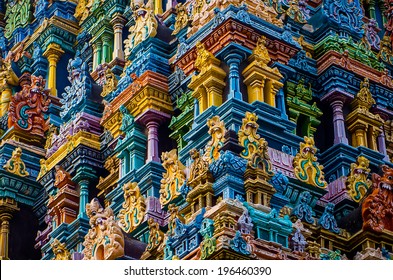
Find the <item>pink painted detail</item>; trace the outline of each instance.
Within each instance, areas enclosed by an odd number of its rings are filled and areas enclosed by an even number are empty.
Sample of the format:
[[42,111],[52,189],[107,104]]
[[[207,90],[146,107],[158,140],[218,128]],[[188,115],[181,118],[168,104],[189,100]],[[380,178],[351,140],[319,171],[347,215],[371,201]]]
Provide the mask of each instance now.
[[59,131],[58,135],[53,135],[52,143],[50,147],[47,151],[46,156],[47,158],[54,154],[59,148],[67,142],[67,136],[72,136],[76,134],[81,131],[88,132],[97,135],[101,135],[102,131],[100,124],[100,118],[83,112],[80,112],[76,114],[74,119],[65,124],[61,125]]
[[331,202],[335,204],[339,203],[345,199],[347,199],[351,200],[346,188],[346,184],[347,176],[343,176],[328,184],[327,191],[328,189],[328,193],[325,194],[318,202],[319,205],[324,206],[328,203]]
[[278,172],[279,171],[288,177],[292,178],[296,178],[293,172],[293,164],[292,166],[294,156],[287,154],[283,152],[269,147],[268,149],[268,153],[272,164],[272,168],[274,172]]
[[150,196],[145,199],[146,204],[146,212],[145,216],[144,221],[149,220],[147,219],[152,218],[161,226],[165,226],[166,222],[165,223],[165,218],[167,214],[161,207],[162,207],[159,201],[159,198],[158,198]]
[[381,127],[381,132],[377,139],[378,145],[378,149],[380,153],[384,155],[383,161],[384,160],[388,162],[389,162],[389,158],[387,154],[385,138],[385,133],[383,129],[383,127]]
[[50,235],[49,235],[52,231],[52,218],[49,214],[47,215],[46,215],[44,220],[47,225],[47,227],[42,231],[38,231],[35,240],[37,242],[34,247],[36,249],[41,249],[45,244],[49,242],[50,238]]
[[147,127],[148,132],[147,155],[146,163],[152,161],[156,162],[160,162],[159,151],[158,147],[159,143],[158,134],[158,129],[161,124],[170,119],[170,115],[153,109],[149,109],[136,118],[136,121]]

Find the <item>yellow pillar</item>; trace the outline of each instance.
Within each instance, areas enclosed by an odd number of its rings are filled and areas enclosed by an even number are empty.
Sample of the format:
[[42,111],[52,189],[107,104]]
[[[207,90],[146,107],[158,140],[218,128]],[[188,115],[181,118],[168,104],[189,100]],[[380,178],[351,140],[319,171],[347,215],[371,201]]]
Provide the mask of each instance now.
[[7,62],[3,59],[2,59],[0,55],[0,117],[3,116],[7,113],[12,94],[12,86],[16,86],[20,83],[18,78],[12,69],[11,64],[10,62]]
[[1,236],[0,243],[0,259],[3,260],[7,260],[9,259],[8,254],[8,246],[9,226],[9,221],[11,220],[12,216],[12,215],[8,213],[4,213],[0,215],[1,226],[0,235]]
[[61,55],[65,53],[59,45],[55,43],[52,43],[48,45],[47,49],[44,53],[43,55],[48,59],[49,65],[48,86],[47,86],[53,96],[57,96],[56,81],[56,76],[57,64],[61,56]]
[[7,87],[6,87],[1,94],[0,105],[0,117],[4,116],[7,113],[8,109],[12,94],[12,92],[11,88]]
[[157,14],[162,14],[163,12],[162,4],[162,0],[154,0],[154,13]]
[[358,146],[362,146],[367,147],[366,136],[366,132],[361,128],[360,128],[355,131],[356,144],[356,148]]
[[250,104],[257,100],[263,102],[264,102],[263,91],[265,81],[263,77],[262,79],[252,81],[247,87],[248,97],[248,101]]
[[9,243],[9,239],[8,239],[10,231],[9,226],[9,221],[10,221],[12,217],[12,213],[19,210],[16,201],[10,198],[1,198],[0,201],[0,260],[8,260],[9,258],[8,251]]

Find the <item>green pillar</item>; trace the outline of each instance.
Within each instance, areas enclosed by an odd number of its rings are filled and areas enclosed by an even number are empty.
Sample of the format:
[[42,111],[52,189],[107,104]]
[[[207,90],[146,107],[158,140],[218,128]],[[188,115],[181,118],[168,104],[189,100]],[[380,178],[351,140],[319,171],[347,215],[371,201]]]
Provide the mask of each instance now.
[[375,19],[376,20],[375,4],[375,1],[373,0],[371,0],[369,4],[369,11],[370,17],[371,19]]
[[88,189],[89,181],[87,180],[82,180],[79,182],[80,188],[80,195],[79,212],[78,217],[87,218],[86,209],[86,205],[88,202],[89,191]]
[[99,65],[103,63],[102,58],[102,42],[98,41],[96,42],[97,50],[97,65]]
[[103,52],[102,61],[101,63],[107,62],[108,64],[111,60],[111,40],[110,36],[105,35],[102,39],[103,39]]

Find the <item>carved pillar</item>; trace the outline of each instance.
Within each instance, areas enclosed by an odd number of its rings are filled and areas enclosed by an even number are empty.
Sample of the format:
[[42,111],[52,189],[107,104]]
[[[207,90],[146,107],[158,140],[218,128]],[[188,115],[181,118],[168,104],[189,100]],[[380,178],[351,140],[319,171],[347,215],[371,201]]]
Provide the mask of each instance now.
[[80,199],[79,212],[78,217],[86,217],[87,219],[86,210],[86,205],[88,202],[88,197],[89,193],[88,189],[89,181],[87,180],[82,180],[79,182],[80,188]]
[[381,133],[379,135],[377,139],[378,145],[378,149],[380,153],[384,155],[384,156],[383,160],[388,161],[389,161],[389,157],[387,153],[387,151],[385,139],[385,133],[383,129],[383,127],[381,127]]
[[157,14],[162,14],[163,12],[162,4],[162,0],[154,0],[154,13]]
[[114,33],[114,42],[113,59],[119,59],[124,60],[124,55],[122,37],[123,28],[126,22],[126,20],[122,17],[120,15],[116,15],[112,20],[111,22],[113,27]]
[[147,163],[151,161],[160,162],[159,151],[158,146],[159,142],[158,135],[158,129],[161,124],[166,120],[170,119],[170,115],[153,109],[148,109],[150,110],[145,111],[142,115],[137,118],[137,121],[145,125],[148,131],[147,155],[146,162]]
[[9,221],[10,221],[12,217],[12,213],[13,213],[19,210],[19,209],[15,200],[8,198],[1,198],[0,201],[0,226],[1,224],[0,233],[0,260],[8,260],[9,258],[8,254],[9,240],[8,238],[10,233],[9,225]]
[[102,60],[102,42],[100,41],[96,41],[97,54],[97,64],[96,66],[100,65],[103,61]]
[[12,94],[12,90],[11,88],[7,86],[1,92],[1,88],[0,91],[1,95],[0,104],[0,117],[3,116],[7,113]]
[[334,144],[340,144],[338,143],[348,144],[348,140],[346,136],[345,129],[345,125],[343,111],[344,100],[342,99],[334,99],[330,104],[332,108],[333,112],[333,116],[334,136]]
[[103,44],[103,48],[102,57],[101,63],[109,63],[111,60],[111,54],[110,50],[111,46],[111,38],[108,34],[104,34],[102,37]]
[[376,17],[375,5],[375,1],[374,0],[370,0],[368,8],[369,10],[369,14],[371,19],[376,19],[374,20],[378,19]]
[[243,55],[235,50],[234,50],[225,55],[224,54],[224,59],[225,63],[229,66],[229,90],[228,99],[234,98],[240,100],[242,100],[242,95],[240,91],[240,82],[239,67],[241,62],[244,58],[245,55]]
[[356,147],[361,146],[368,147],[367,144],[367,136],[366,138],[367,132],[366,134],[367,126],[365,125],[358,125],[357,127],[352,134],[352,146]]
[[88,204],[89,198],[89,183],[97,178],[96,177],[95,170],[88,166],[78,167],[77,174],[71,179],[78,184],[80,188],[79,193],[79,211],[78,218],[86,218],[87,220],[86,207],[87,202]]
[[92,43],[93,53],[93,71],[95,70],[98,65],[98,56],[97,58],[98,53],[98,49],[95,43],[93,45]]
[[288,118],[288,116],[286,112],[285,101],[285,97],[283,88],[279,89],[277,96],[276,94],[276,99],[277,107],[281,112],[281,116],[282,118],[287,120]]
[[49,63],[48,87],[51,91],[51,95],[56,96],[57,96],[56,79],[56,74],[57,64],[61,56],[65,53],[62,49],[61,46],[55,43],[50,43],[52,44],[49,44],[47,49],[43,54],[47,59]]
[[7,213],[2,213],[4,214],[0,214],[1,227],[1,231],[0,236],[1,236],[0,253],[0,259],[3,260],[8,260],[8,246],[9,226],[9,221],[11,220],[12,216],[11,214]]

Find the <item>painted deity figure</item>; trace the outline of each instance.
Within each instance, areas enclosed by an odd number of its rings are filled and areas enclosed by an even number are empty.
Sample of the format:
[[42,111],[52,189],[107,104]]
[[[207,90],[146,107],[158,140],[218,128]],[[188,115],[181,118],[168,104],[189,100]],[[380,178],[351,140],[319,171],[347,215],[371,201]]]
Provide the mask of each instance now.
[[31,74],[31,85],[27,84],[24,85],[22,90],[14,95],[11,99],[9,110],[8,126],[27,132],[33,135],[37,135],[43,137],[45,136],[45,132],[49,129],[48,120],[46,120],[44,114],[48,111],[50,102],[49,96],[49,90],[45,89],[46,81],[41,76],[37,77]]
[[128,131],[128,129],[134,122],[134,118],[129,112],[127,108],[123,105],[121,105],[119,109],[122,115],[122,124],[120,128],[120,130],[124,132],[124,131]]
[[118,82],[117,78],[116,77],[109,67],[105,72],[105,82],[103,86],[103,90],[101,94],[102,97],[104,97],[108,95],[108,94],[116,89]]
[[11,63],[2,58],[1,53],[0,51],[0,116],[2,116],[6,114],[8,110],[12,94],[12,88],[13,86],[17,86],[19,82],[18,78],[12,69],[11,64]]
[[220,116],[215,116],[213,117],[207,121],[208,128],[209,128],[208,132],[211,136],[211,140],[208,143],[206,147],[205,156],[208,159],[209,163],[218,160],[220,156],[220,152],[219,152],[225,141],[225,135],[226,131],[224,122],[220,120]]
[[135,25],[131,26],[129,30],[130,35],[128,37],[125,41],[125,53],[127,57],[128,57],[133,49],[139,44],[145,40],[150,37],[154,37],[157,33],[158,22],[154,14],[154,9],[153,5],[152,0],[149,0],[145,5],[144,0],[131,0],[131,8],[133,12],[133,16],[135,21]]

